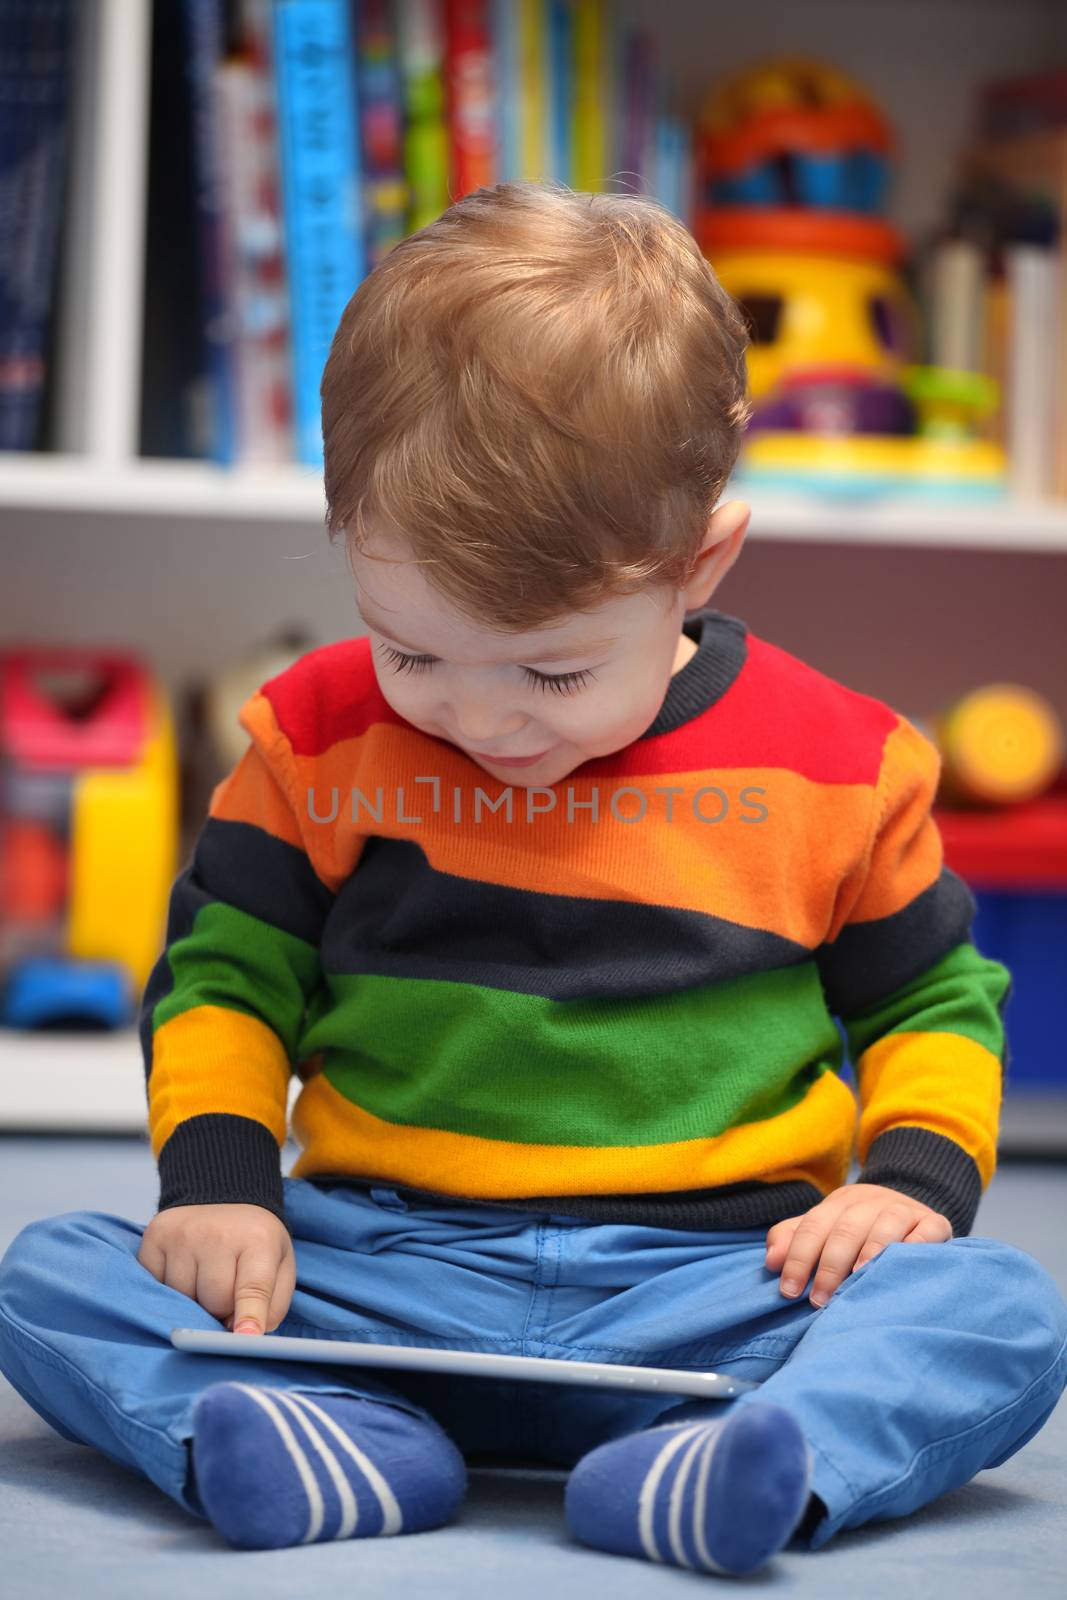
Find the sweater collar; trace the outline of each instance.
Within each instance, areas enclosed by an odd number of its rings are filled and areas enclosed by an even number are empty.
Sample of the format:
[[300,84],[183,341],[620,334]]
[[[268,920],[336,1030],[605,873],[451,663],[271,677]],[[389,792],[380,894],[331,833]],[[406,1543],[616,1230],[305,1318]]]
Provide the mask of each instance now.
[[645,739],[674,731],[706,710],[723,696],[737,678],[747,658],[747,626],[742,620],[707,606],[691,614],[683,623],[683,632],[697,643],[697,650],[678,672],[671,676],[665,697],[654,720],[639,738]]

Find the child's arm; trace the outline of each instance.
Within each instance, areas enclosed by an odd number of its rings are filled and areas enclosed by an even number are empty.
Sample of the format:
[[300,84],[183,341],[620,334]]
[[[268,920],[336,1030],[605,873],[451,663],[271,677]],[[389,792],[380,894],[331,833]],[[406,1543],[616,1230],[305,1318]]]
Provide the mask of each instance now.
[[172,887],[164,949],[146,985],[139,1022],[146,1074],[149,1132],[160,1175],[159,1208],[225,1202],[261,1205],[285,1222],[279,1158],[287,1129],[288,1085],[307,1003],[321,979],[319,948],[322,926],[335,895],[317,876],[303,842],[308,809],[301,802],[292,747],[277,723],[270,701],[260,691],[243,706],[239,719],[253,740],[239,763],[215,789],[191,860]]
[[931,810],[940,771],[940,755],[933,743],[902,716],[885,743],[866,855],[842,890],[836,910],[834,936],[819,949],[818,960],[830,1010],[842,1019],[861,1102],[855,1154],[861,1165],[860,1182],[885,1186],[915,1198],[948,1218],[956,1236],[970,1233],[981,1196],[993,1176],[1006,1049],[1003,1014],[1012,984],[1008,968],[978,952],[969,933],[976,907],[972,892],[943,862],[942,843]]

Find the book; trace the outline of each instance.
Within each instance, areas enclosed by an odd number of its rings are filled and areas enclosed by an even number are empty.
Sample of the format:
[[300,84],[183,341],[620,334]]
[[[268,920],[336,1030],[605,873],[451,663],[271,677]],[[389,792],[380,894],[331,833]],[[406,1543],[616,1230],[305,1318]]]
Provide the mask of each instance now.
[[0,232],[0,450],[28,451],[40,446],[48,351],[56,295],[63,208],[69,152],[70,105],[75,38],[70,0],[41,0],[35,7],[17,6],[5,11],[0,68],[0,190],[4,198],[4,225]]
[[229,242],[230,297],[234,327],[237,457],[242,462],[279,463],[292,458],[292,377],[290,363],[290,323],[279,185],[277,129],[272,64],[271,0],[243,0],[239,26],[240,53],[223,62],[215,75],[220,107],[219,124],[229,156],[223,167]]
[[193,399],[200,399],[201,413],[196,426],[202,452],[222,465],[232,465],[238,458],[235,325],[232,297],[233,270],[226,196],[230,178],[225,168],[235,157],[221,127],[216,75],[223,58],[225,36],[223,0],[183,0],[188,51],[186,72],[190,102],[200,331],[203,379]]
[[520,113],[520,94],[521,72],[519,44],[520,40],[518,8],[514,0],[491,0],[491,33],[493,45],[495,87],[494,102],[495,141],[498,181],[514,180],[522,175]]
[[405,121],[404,146],[404,167],[409,189],[410,205],[407,226],[409,234],[432,222],[449,204],[449,150],[446,117],[444,16],[440,0],[399,0],[397,15],[400,69]]
[[365,221],[365,248],[369,270],[406,234],[410,197],[404,166],[404,113],[395,0],[352,0],[358,64],[359,135],[363,177]]
[[928,265],[928,321],[931,364],[949,369],[979,371],[982,355],[982,316],[987,253],[972,240],[961,238],[942,240],[934,246]]
[[[1047,289],[1047,273],[1055,273],[1055,293],[1043,303],[1041,337],[1048,346],[1054,374],[1052,382],[1050,463],[1046,491],[1056,498],[1067,498],[1067,246],[1067,125],[1011,137],[979,141],[969,153],[970,172],[996,179],[1048,215],[1047,236],[1054,246],[1049,252],[1051,262],[1040,275]],[[1031,326],[1022,309],[1016,307],[1016,293],[1009,285],[1014,329]],[[1026,464],[1021,481],[1029,481],[1032,467]],[[1037,287],[1038,275],[1035,262],[1031,282]]]
[[539,181],[547,178],[546,157],[548,146],[547,70],[547,19],[544,0],[514,0],[518,14],[519,68],[517,102],[519,131],[519,177]]
[[573,141],[572,134],[573,98],[573,20],[572,0],[544,0],[546,114],[545,118],[546,144],[544,174],[546,179],[571,186]]
[[285,242],[291,309],[295,453],[302,464],[320,467],[322,460],[320,385],[322,373],[341,314],[365,274],[364,225],[358,145],[358,115],[355,58],[348,0],[275,0],[274,58],[281,160]]
[[574,0],[574,44],[573,146],[573,186],[584,193],[607,189],[611,168],[611,149],[612,57],[609,38],[611,20],[607,15],[606,0]]
[[1006,431],[1013,493],[1024,498],[1039,498],[1050,494],[1054,486],[1054,431],[1057,412],[1056,329],[1061,268],[1056,252],[1036,245],[1018,244],[1004,251],[1009,309],[1007,380],[1005,401]]
[[494,92],[494,68],[490,22],[490,0],[445,0],[445,57],[446,109],[449,138],[449,193],[454,202],[474,190],[496,182],[496,146]]

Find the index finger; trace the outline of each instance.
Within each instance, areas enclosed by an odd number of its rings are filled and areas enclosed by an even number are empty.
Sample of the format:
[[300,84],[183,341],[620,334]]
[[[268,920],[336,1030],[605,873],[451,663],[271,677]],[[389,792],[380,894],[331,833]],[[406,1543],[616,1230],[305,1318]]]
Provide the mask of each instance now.
[[[271,1300],[279,1267],[276,1251],[260,1243],[245,1248],[238,1258],[236,1270],[233,1327],[234,1332],[263,1333],[266,1328]],[[242,1328],[241,1323],[248,1318],[255,1326]]]

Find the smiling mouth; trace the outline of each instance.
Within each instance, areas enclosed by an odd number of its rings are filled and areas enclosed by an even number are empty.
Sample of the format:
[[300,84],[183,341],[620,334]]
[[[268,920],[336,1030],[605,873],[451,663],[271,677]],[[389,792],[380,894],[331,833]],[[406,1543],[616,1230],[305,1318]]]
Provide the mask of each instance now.
[[489,759],[507,761],[532,760],[547,753],[547,751],[530,753],[529,755],[508,755],[485,752],[471,752],[483,759]]

